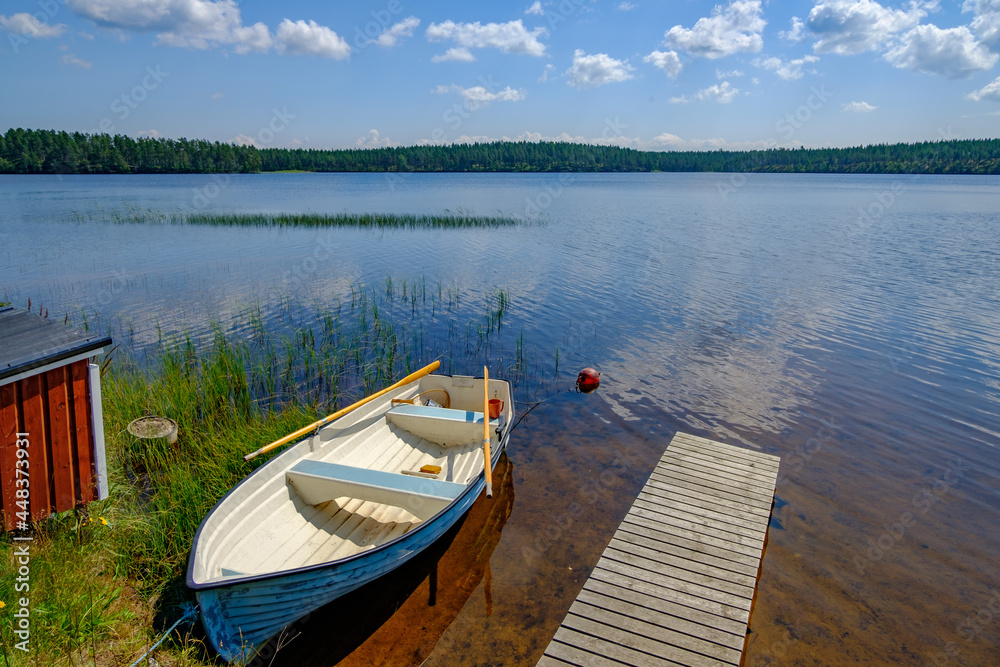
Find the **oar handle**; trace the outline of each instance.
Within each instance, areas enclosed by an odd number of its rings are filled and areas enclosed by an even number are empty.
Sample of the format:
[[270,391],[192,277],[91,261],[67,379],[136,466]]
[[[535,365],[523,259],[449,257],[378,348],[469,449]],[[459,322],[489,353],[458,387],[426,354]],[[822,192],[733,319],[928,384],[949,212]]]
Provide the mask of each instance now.
[[493,494],[492,489],[492,470],[491,461],[489,423],[489,407],[488,384],[489,381],[488,368],[484,366],[484,405],[483,417],[484,429],[484,437],[483,444],[485,464],[485,490],[487,498],[492,498]]
[[392,385],[332,414],[325,417],[245,456],[243,460],[248,460],[293,441],[307,434],[313,430],[342,416],[393,390],[401,387],[425,376],[438,369],[440,365],[440,360],[436,360],[423,368],[405,377]]

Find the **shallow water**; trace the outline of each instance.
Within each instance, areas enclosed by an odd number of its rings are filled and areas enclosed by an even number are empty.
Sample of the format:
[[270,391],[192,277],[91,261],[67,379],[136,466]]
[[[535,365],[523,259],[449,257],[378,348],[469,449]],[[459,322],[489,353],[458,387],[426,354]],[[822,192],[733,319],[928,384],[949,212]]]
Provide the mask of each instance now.
[[[275,326],[288,299],[318,308],[348,294],[352,281],[382,286],[387,275],[460,294],[455,317],[473,319],[498,285],[512,293],[503,344],[521,334],[539,370],[521,395],[542,397],[568,388],[583,365],[602,370],[602,387],[595,395],[560,394],[531,413],[510,438],[510,517],[487,531],[481,501],[438,559],[437,588],[447,612],[428,606],[431,576],[416,568],[400,586],[413,592],[402,601],[379,593],[352,635],[371,633],[369,641],[330,643],[329,625],[307,621],[282,658],[290,664],[306,653],[315,664],[362,664],[393,636],[400,650],[378,655],[387,664],[534,664],[668,441],[679,430],[782,456],[777,503],[751,622],[746,664],[1000,664],[999,508],[1000,504],[1000,179],[994,177],[675,174],[555,175],[429,175],[279,174],[242,176],[0,177],[0,299],[49,311],[111,332],[139,353],[165,330],[206,334],[213,319],[227,327],[253,302]],[[97,220],[128,208],[166,210],[442,213],[445,209],[524,216],[531,224],[513,229],[391,232],[244,229],[114,224]],[[469,546],[486,533],[488,569]],[[397,603],[402,616],[386,616]]]

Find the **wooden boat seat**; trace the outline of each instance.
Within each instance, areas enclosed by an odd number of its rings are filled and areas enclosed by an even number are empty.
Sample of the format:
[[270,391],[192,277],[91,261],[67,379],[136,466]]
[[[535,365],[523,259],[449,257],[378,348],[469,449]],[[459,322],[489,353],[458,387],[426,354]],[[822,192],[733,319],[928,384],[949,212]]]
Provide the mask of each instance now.
[[345,497],[401,507],[420,519],[429,518],[448,505],[468,488],[465,484],[425,478],[408,476],[401,474],[312,460],[304,460],[295,464],[286,474],[288,480],[303,499],[311,505],[318,505],[334,499]]
[[[481,442],[483,437],[483,413],[479,412],[410,404],[397,404],[387,412],[387,419],[395,425],[426,440],[443,446],[456,445],[464,445]],[[491,426],[495,428],[500,425],[498,420],[490,420]]]

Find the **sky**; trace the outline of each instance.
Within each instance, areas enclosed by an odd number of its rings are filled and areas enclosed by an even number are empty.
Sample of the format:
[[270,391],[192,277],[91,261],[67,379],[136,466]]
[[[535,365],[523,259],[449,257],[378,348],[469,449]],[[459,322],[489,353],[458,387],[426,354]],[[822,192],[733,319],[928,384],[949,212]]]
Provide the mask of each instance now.
[[343,148],[515,140],[557,140],[619,145],[644,150],[699,150],[846,146],[1000,136],[1000,0],[942,0],[881,3],[871,0],[730,1],[550,0],[481,3],[440,0],[381,0],[370,2],[227,0],[4,0],[0,7],[0,131],[16,127],[244,143],[265,147]]

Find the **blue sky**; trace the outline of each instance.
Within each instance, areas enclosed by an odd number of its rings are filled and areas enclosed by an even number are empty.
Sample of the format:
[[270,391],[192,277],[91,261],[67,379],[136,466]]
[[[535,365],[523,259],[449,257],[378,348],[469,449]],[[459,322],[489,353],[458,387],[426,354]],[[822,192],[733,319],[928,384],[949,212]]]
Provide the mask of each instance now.
[[779,146],[847,146],[888,142],[1000,136],[1000,0],[918,1],[879,4],[873,0],[734,1],[725,3],[580,0],[551,0],[487,3],[393,0],[362,2],[191,0],[8,0],[0,8],[0,129],[19,127],[247,142],[260,146],[334,148],[498,140],[568,140],[614,144],[648,150],[739,149]]

